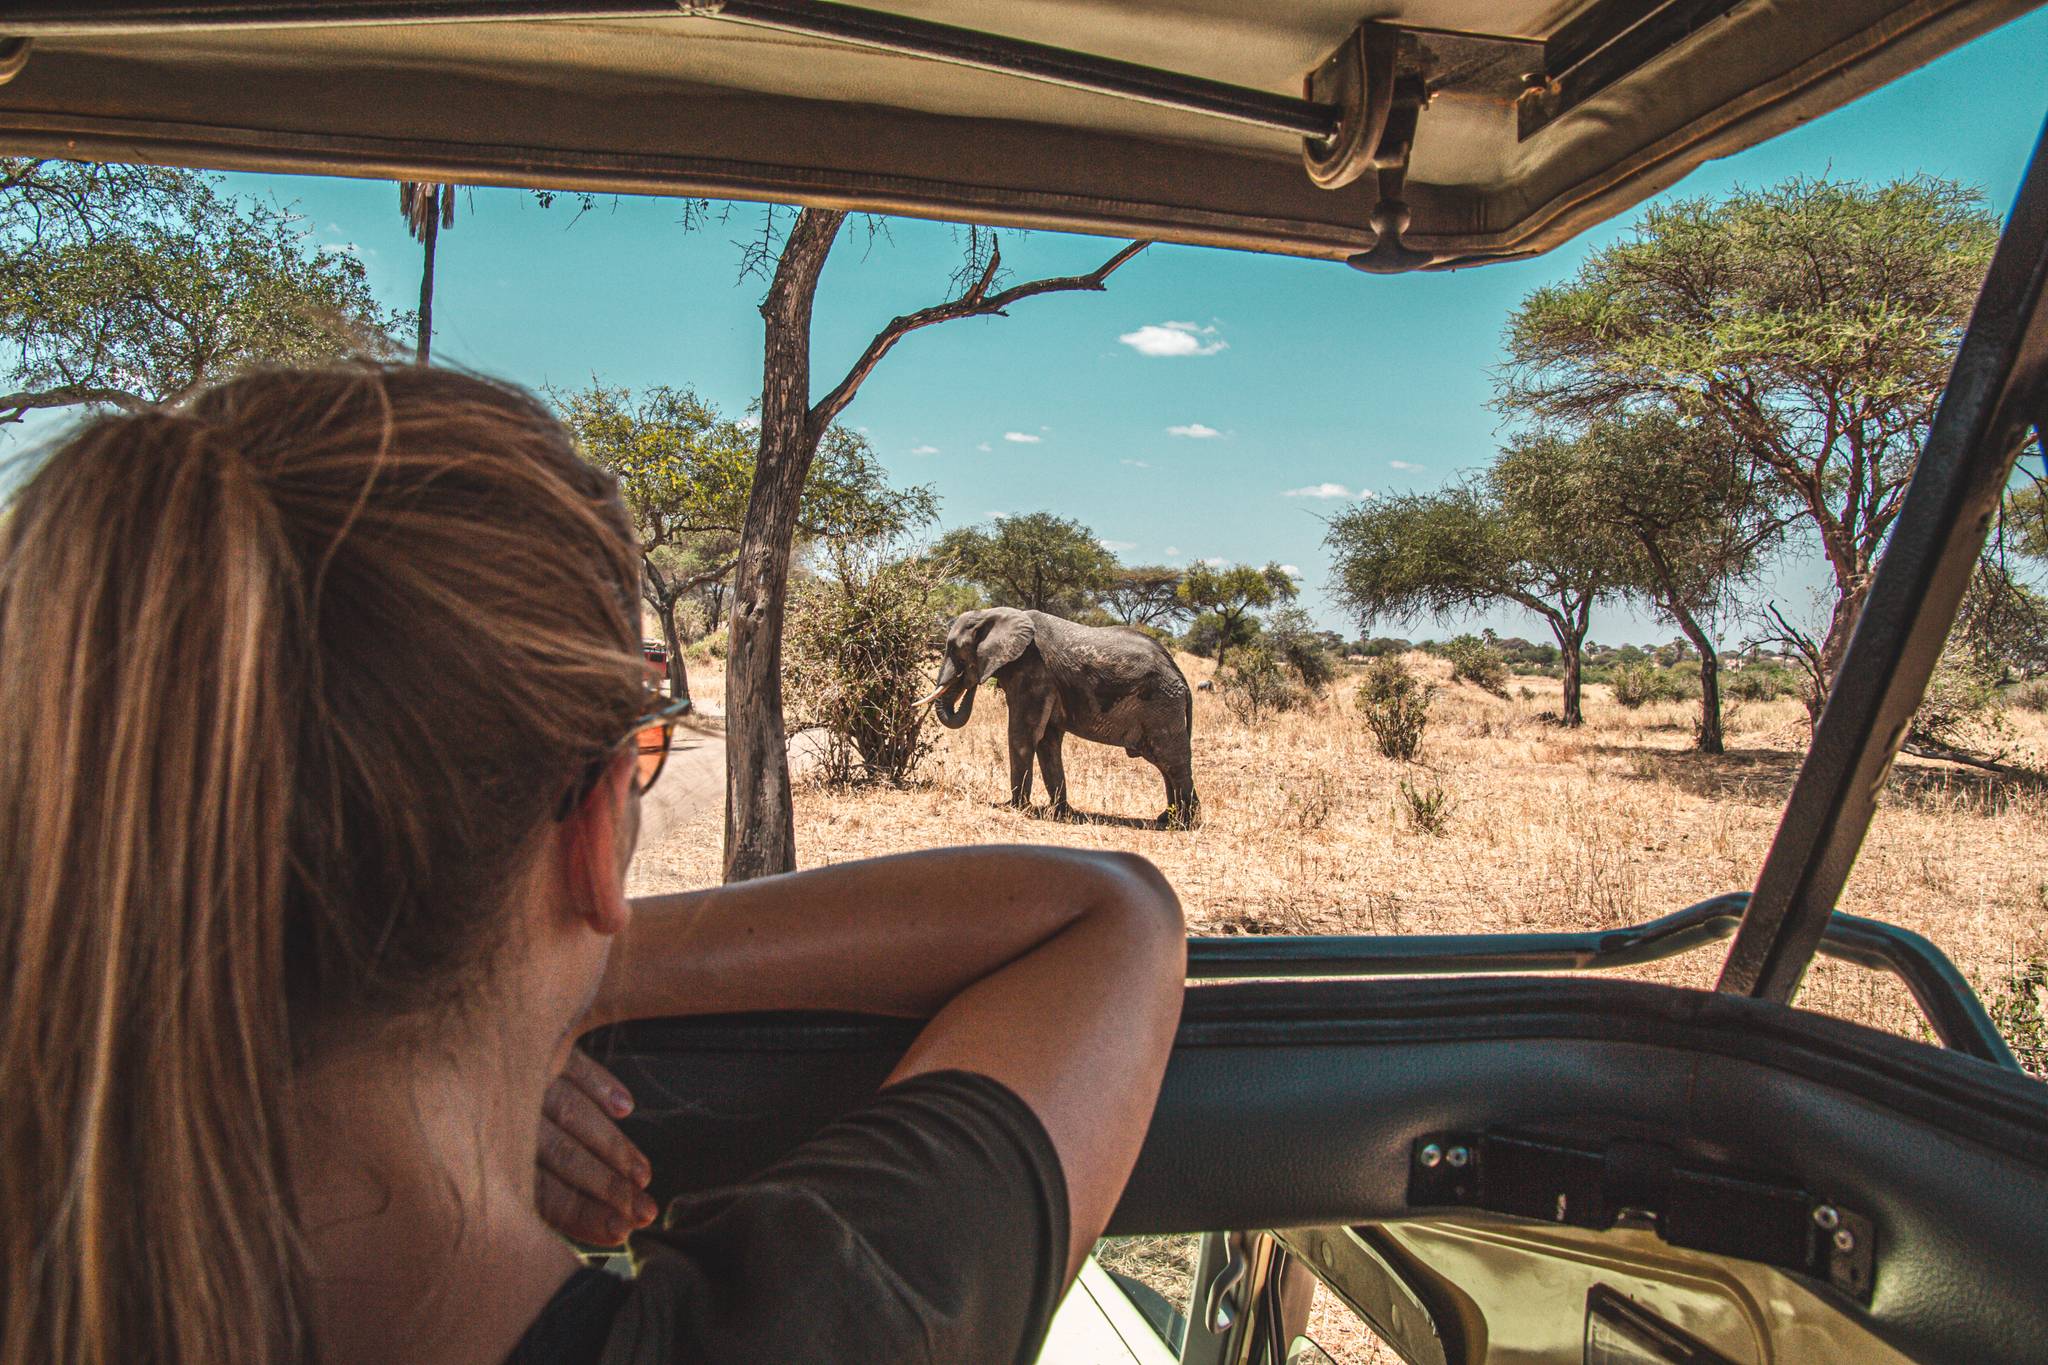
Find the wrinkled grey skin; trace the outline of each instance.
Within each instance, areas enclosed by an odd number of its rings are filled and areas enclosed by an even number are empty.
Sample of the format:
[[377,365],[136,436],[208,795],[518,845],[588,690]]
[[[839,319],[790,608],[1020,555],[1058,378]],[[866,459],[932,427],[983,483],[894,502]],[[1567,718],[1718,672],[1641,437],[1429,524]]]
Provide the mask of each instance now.
[[935,697],[941,723],[958,729],[969,721],[979,684],[993,676],[1008,702],[1011,804],[1029,806],[1035,755],[1055,814],[1068,810],[1061,745],[1067,735],[1116,746],[1155,765],[1165,780],[1167,808],[1158,819],[1161,827],[1192,824],[1199,807],[1192,776],[1190,738],[1192,691],[1169,653],[1148,635],[1121,627],[1089,627],[1036,611],[996,608],[960,614],[950,626]]

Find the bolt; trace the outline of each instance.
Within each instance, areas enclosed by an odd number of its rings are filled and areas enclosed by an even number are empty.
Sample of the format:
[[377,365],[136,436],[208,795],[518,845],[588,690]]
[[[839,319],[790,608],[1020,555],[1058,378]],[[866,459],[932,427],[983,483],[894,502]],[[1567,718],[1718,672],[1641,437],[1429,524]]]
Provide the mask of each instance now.
[[1815,1207],[1812,1212],[1813,1221],[1824,1231],[1836,1229],[1840,1221],[1839,1212],[1834,1206],[1824,1204]]
[[1848,1228],[1839,1228],[1834,1232],[1833,1243],[1838,1252],[1849,1253],[1855,1249],[1856,1243],[1855,1237]]
[[1442,1149],[1436,1143],[1431,1143],[1424,1146],[1418,1154],[1418,1160],[1423,1167],[1433,1169],[1439,1165],[1443,1159]]
[[1467,1165],[1471,1154],[1465,1146],[1452,1146],[1446,1154],[1445,1159],[1452,1168],[1461,1168]]

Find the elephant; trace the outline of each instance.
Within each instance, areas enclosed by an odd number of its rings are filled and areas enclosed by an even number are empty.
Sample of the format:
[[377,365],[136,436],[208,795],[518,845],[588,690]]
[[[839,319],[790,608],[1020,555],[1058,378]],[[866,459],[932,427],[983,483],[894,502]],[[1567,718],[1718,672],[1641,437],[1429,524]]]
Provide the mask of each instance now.
[[1086,626],[1039,611],[1000,607],[961,613],[949,626],[937,688],[918,705],[937,703],[938,718],[949,728],[958,729],[968,722],[980,684],[993,677],[1007,701],[1011,805],[1023,808],[1030,804],[1033,758],[1037,758],[1054,814],[1068,813],[1061,744],[1067,735],[1119,747],[1157,767],[1165,782],[1167,808],[1157,819],[1161,828],[1190,825],[1200,811],[1191,762],[1192,690],[1168,651],[1150,636],[1131,628]]

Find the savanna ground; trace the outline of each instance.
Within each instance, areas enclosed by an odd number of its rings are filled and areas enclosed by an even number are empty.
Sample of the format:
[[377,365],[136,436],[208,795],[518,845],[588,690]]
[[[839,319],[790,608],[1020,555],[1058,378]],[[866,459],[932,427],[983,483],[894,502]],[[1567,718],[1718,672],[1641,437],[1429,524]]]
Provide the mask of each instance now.
[[[1696,702],[1664,702],[1626,711],[1600,686],[1588,686],[1581,730],[1559,728],[1560,684],[1545,678],[1511,677],[1506,700],[1448,680],[1448,665],[1418,653],[1408,662],[1438,683],[1418,763],[1383,759],[1354,707],[1355,670],[1307,709],[1241,722],[1214,692],[1196,692],[1194,746],[1203,822],[1189,833],[1144,827],[1163,808],[1163,788],[1153,768],[1105,746],[1070,740],[1064,749],[1074,821],[1009,810],[1003,705],[989,696],[963,731],[943,731],[915,786],[844,790],[799,783],[795,803],[798,856],[805,867],[942,844],[1028,841],[1139,852],[1158,864],[1180,892],[1191,933],[1416,933],[1571,930],[1629,925],[1752,883],[1804,750],[1805,712],[1795,700],[1730,705],[1725,756],[1707,757],[1691,750]],[[2048,787],[1937,762],[1900,759],[1840,907],[1916,930],[1951,955],[1998,1016],[2037,1030],[2014,1041],[2039,1043],[2040,1000],[2023,974],[2048,948]],[[1909,1037],[1928,1037],[1905,989],[1890,978],[1822,960],[1809,973],[1798,1003]],[[717,880],[722,821],[716,804],[653,829],[635,865],[636,890],[653,893]],[[1109,1259],[1179,1298],[1192,1268],[1184,1239],[1139,1239]],[[1346,1365],[1381,1358],[1320,1299],[1313,1334]],[[2013,757],[2035,765],[2048,755],[2048,717],[2015,709],[2006,714]],[[1646,979],[1710,987],[1720,955],[1709,950],[1637,970]],[[1443,795],[1446,814],[1438,833],[1420,828],[1403,789]],[[698,669],[692,691],[716,704],[723,679]],[[1210,676],[1209,661],[1181,656],[1191,682]]]

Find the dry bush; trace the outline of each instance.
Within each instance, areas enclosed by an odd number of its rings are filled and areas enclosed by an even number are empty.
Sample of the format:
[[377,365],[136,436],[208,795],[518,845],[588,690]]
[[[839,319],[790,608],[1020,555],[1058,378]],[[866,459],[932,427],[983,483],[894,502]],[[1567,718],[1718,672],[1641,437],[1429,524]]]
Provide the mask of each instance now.
[[1356,697],[1356,705],[1375,738],[1380,754],[1401,761],[1415,760],[1427,725],[1429,708],[1435,687],[1419,679],[1402,659],[1389,655],[1374,660],[1367,667]]

